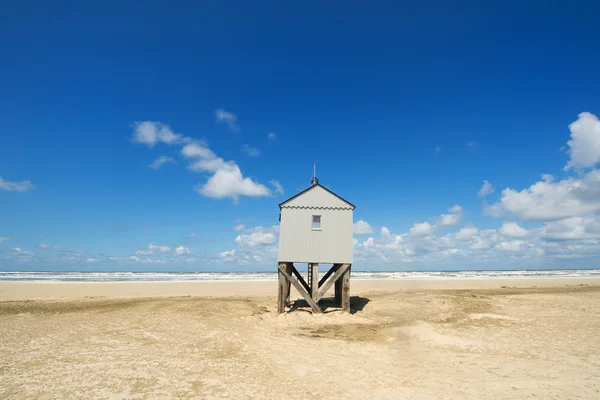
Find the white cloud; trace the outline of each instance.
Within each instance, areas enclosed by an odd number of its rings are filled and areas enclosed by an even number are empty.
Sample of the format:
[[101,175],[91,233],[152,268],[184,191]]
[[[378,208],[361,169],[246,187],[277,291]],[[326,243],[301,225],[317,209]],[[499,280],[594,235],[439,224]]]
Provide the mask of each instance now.
[[171,145],[177,143],[181,140],[181,135],[173,132],[170,126],[159,122],[149,121],[134,122],[134,129],[133,142],[145,144],[150,147],[152,147],[160,142]]
[[275,140],[277,139],[277,135],[274,133],[272,132],[268,134],[268,139],[271,140]]
[[594,239],[600,238],[600,220],[596,217],[575,217],[546,223],[541,230],[541,235],[545,238],[555,240],[571,240]]
[[193,232],[189,234],[188,237],[189,239],[193,239],[196,238],[196,233],[193,233]]
[[188,167],[194,171],[212,172],[213,174],[204,185],[200,185],[196,187],[197,192],[202,195],[213,198],[231,198],[236,202],[239,196],[257,197],[270,195],[271,193],[267,187],[248,178],[243,176],[240,169],[236,163],[232,161],[225,162],[222,158],[217,157],[203,142],[195,142],[185,145],[182,150],[182,153],[185,157],[194,159],[193,163]]
[[467,142],[467,147],[469,150],[473,150],[478,147],[478,143],[474,141],[471,141]]
[[129,257],[121,260],[126,261],[131,261],[143,263],[166,263],[166,260],[150,259],[149,258],[143,259],[138,258],[140,257],[135,256],[131,256]]
[[164,164],[168,163],[172,163],[176,164],[176,162],[172,157],[166,156],[160,156],[162,157],[158,157],[155,161],[150,164],[149,163],[149,168],[156,170],[160,169]]
[[438,224],[443,227],[446,226],[453,226],[459,223],[463,213],[463,209],[460,205],[456,204],[448,210],[452,214],[441,214],[438,220]]
[[436,227],[428,222],[424,222],[422,223],[415,223],[411,229],[410,228],[409,234],[412,235],[422,236],[429,235],[433,233]]
[[259,149],[248,144],[244,144],[241,149],[241,151],[247,154],[248,156],[255,157],[259,156],[261,153],[260,149]]
[[249,233],[245,233],[241,234],[235,238],[235,242],[241,247],[253,247],[275,243],[277,239],[276,235],[278,228],[264,228],[259,226],[252,229]]
[[24,250],[19,247],[8,250],[8,255],[3,258],[7,259],[20,262],[29,262],[38,261],[38,260],[34,252]]
[[153,245],[152,243],[148,245],[148,249],[153,251],[154,252],[166,253],[171,251],[170,247],[166,246],[159,246]]
[[148,249],[143,249],[136,251],[136,254],[141,255],[149,255],[155,253],[152,250]]
[[463,210],[461,206],[457,204],[456,204],[448,210],[449,212],[454,213],[462,213],[463,211]]
[[92,257],[86,259],[88,260],[85,260],[89,263],[95,263],[100,261],[100,260],[96,258],[90,258]]
[[477,236],[478,230],[478,229],[474,227],[463,227],[460,231],[455,234],[455,239],[459,241],[464,241],[473,239],[476,234]]
[[515,222],[504,222],[500,229],[499,228],[499,233],[504,236],[510,238],[521,238],[527,236],[527,230],[521,227]]
[[215,116],[218,123],[223,123],[227,125],[230,130],[236,132],[240,130],[240,127],[237,122],[238,118],[235,114],[227,111],[221,108],[215,111]]
[[600,210],[600,170],[593,170],[579,178],[570,177],[560,181],[554,181],[552,176],[543,174],[543,181],[538,181],[526,189],[519,191],[507,188],[502,191],[500,202],[485,207],[485,213],[495,217],[499,217],[511,213],[525,220],[554,220],[584,215]]
[[442,149],[441,146],[438,145],[434,148],[434,152],[436,155],[440,153]]
[[243,231],[245,229],[245,225],[240,223],[238,224],[236,224],[233,229],[236,231]]
[[442,226],[451,226],[456,225],[459,223],[460,219],[460,215],[456,214],[441,214],[439,224]]
[[575,168],[586,168],[593,167],[600,162],[600,122],[596,116],[588,112],[579,113],[578,119],[569,125],[571,133],[571,139],[567,142],[570,159],[564,169],[567,170]]
[[187,255],[192,254],[192,252],[189,248],[185,247],[182,245],[179,246],[175,248],[175,254],[179,256],[183,255]]
[[13,182],[5,181],[0,175],[0,190],[11,191],[23,192],[31,190],[35,188],[29,180],[18,182]]
[[526,242],[522,240],[512,240],[510,241],[504,241],[497,244],[496,244],[495,248],[502,251],[509,252],[521,252],[524,250]]
[[363,235],[372,234],[374,230],[373,229],[368,222],[367,222],[363,220],[360,220],[353,224],[353,233],[359,235]]
[[57,249],[61,248],[59,246],[55,246],[44,243],[40,243],[38,247],[42,249]]
[[141,255],[147,255],[155,253],[167,253],[171,251],[171,248],[168,246],[158,246],[151,243],[150,243],[147,248],[136,251],[136,254]]
[[492,185],[491,183],[490,183],[486,180],[485,179],[483,185],[479,191],[478,190],[477,196],[482,197],[484,197],[490,194],[494,193],[495,189]]
[[27,255],[31,256],[36,255],[33,252],[27,251],[22,250],[20,247],[17,247],[11,250],[15,251],[13,252],[23,255]]
[[[146,121],[135,124],[134,133],[134,141],[146,144],[151,147],[160,142],[171,144],[175,143],[182,144],[181,155],[190,160],[189,169],[196,172],[208,172],[209,176],[206,183],[197,185],[193,188],[200,194],[212,198],[231,198],[237,203],[239,196],[259,197],[271,195],[271,191],[264,185],[242,175],[240,168],[234,161],[226,161],[216,155],[207,145],[204,141],[194,139],[173,133],[167,125],[157,122]],[[223,111],[216,114],[224,122],[235,121],[233,114]],[[164,164],[159,162],[157,166]]]
[[249,178],[244,178],[241,173],[240,168],[236,165],[232,166],[224,169],[217,170],[213,176],[208,180],[206,184],[196,187],[197,193],[213,198],[231,198],[236,202],[239,196],[257,197],[268,196],[271,191],[263,185],[255,182]]
[[269,182],[274,186],[275,190],[275,193],[278,194],[282,195],[284,194],[284,190],[281,184],[277,180],[273,180]]
[[0,237],[0,242],[6,241],[10,239],[7,237]]

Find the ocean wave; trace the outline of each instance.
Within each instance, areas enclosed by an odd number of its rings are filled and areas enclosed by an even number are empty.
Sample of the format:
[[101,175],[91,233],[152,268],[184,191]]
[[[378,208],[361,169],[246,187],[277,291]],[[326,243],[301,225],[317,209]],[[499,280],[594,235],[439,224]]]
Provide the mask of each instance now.
[[[277,281],[277,272],[142,272],[38,272],[16,271],[0,271],[0,281],[38,281],[61,282],[108,282],[141,281],[154,282],[171,281]],[[562,277],[566,278],[587,277],[600,277],[600,269],[589,269],[563,270],[512,270],[490,271],[477,270],[463,271],[352,271],[352,278],[361,280],[376,279],[392,280],[399,279],[479,279],[504,278],[527,278]],[[321,278],[324,272],[320,274]]]

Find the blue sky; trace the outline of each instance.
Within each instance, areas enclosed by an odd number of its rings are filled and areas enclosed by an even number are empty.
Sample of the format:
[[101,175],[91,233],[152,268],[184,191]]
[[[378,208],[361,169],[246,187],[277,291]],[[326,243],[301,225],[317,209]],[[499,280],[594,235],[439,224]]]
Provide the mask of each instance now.
[[597,2],[462,2],[460,6],[434,1],[406,4],[346,2],[213,2],[192,6],[183,2],[25,2],[6,5],[0,18],[0,122],[0,270],[268,270],[274,268],[278,231],[278,203],[308,186],[314,160],[321,182],[356,205],[355,266],[359,269],[431,269],[597,267],[600,253],[600,122],[600,99]]

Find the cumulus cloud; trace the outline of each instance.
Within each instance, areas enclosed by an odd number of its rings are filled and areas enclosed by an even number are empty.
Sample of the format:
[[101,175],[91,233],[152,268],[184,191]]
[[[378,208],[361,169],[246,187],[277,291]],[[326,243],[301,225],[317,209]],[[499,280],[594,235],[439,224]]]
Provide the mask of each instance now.
[[478,233],[478,229],[474,227],[464,227],[458,231],[455,236],[455,239],[459,241],[472,240],[477,233]]
[[155,161],[150,164],[149,163],[149,168],[156,170],[160,169],[164,164],[171,163],[176,164],[176,162],[172,157],[166,156],[160,156],[162,157],[158,157]]
[[490,194],[494,193],[495,189],[492,185],[491,183],[490,183],[486,180],[485,179],[483,185],[479,191],[478,190],[477,196],[482,197],[484,197]]
[[141,249],[137,251],[136,250],[136,254],[141,255],[147,255],[155,253],[167,253],[171,251],[171,248],[168,246],[158,246],[151,243],[150,243],[147,248]]
[[448,210],[451,214],[441,214],[438,219],[438,226],[445,227],[457,225],[462,217],[463,211],[462,207],[460,205],[456,204]]
[[[193,188],[201,195],[218,199],[231,198],[236,204],[240,196],[258,197],[271,195],[271,191],[264,185],[255,181],[248,177],[244,177],[238,165],[233,161],[226,161],[215,154],[208,146],[205,141],[193,139],[174,133],[168,125],[159,122],[145,121],[134,124],[133,142],[146,144],[151,147],[160,142],[168,144],[182,144],[181,153],[184,158],[188,159],[190,163],[188,167],[191,171],[207,173],[208,177],[206,183],[197,185]],[[238,118],[234,115],[223,110],[217,110],[217,118],[221,121],[233,125]],[[171,162],[172,158],[162,156],[149,166],[158,169],[167,162]],[[276,190],[281,189],[277,185]]]
[[424,222],[422,223],[415,223],[409,232],[410,235],[421,236],[429,235],[433,233],[436,227],[428,222]]
[[353,224],[353,233],[357,235],[365,235],[372,234],[374,230],[373,229],[368,222],[367,222],[363,220],[360,220]]
[[570,159],[564,169],[567,170],[575,168],[588,168],[593,167],[600,162],[600,122],[596,116],[588,112],[579,113],[578,119],[569,125],[571,139],[567,142]]
[[487,215],[498,217],[508,214],[513,214],[524,220],[534,220],[541,221],[562,219],[576,216],[580,216],[600,210],[600,170],[592,170],[581,177],[571,177],[558,181],[554,181],[553,177],[547,174],[543,175],[543,180],[535,183],[528,188],[520,191],[508,188],[503,190],[501,194],[500,202],[487,206],[484,211]]
[[502,235],[509,238],[521,238],[527,236],[527,230],[521,227],[515,222],[504,222],[502,226],[500,227],[499,232]]
[[275,140],[277,139],[277,135],[274,133],[272,132],[268,134],[268,139],[271,140]]
[[192,171],[213,173],[204,185],[199,185],[195,188],[199,194],[213,198],[231,198],[236,202],[240,196],[256,197],[267,196],[271,194],[270,190],[265,186],[259,183],[255,182],[251,179],[243,176],[240,169],[236,163],[232,161],[225,161],[214,153],[202,142],[196,142],[187,144],[183,147],[182,152],[183,156],[193,161],[189,167]]
[[575,217],[546,223],[541,230],[541,235],[545,238],[553,240],[572,240],[595,239],[600,239],[600,222],[598,217]]
[[226,124],[231,131],[236,132],[240,130],[240,127],[237,122],[238,118],[234,113],[225,110],[221,108],[215,111],[215,116],[218,123]]
[[516,252],[520,252],[523,250],[523,246],[527,243],[525,241],[521,240],[512,240],[508,241],[504,241],[497,244],[496,244],[495,248],[502,251],[515,253]]
[[449,212],[457,214],[463,212],[463,210],[461,206],[457,204],[456,204],[448,210]]
[[156,144],[161,142],[170,145],[177,143],[181,140],[181,135],[173,132],[169,125],[153,121],[142,121],[133,123],[134,134],[133,132],[133,142],[145,144],[149,147],[154,147]]
[[248,144],[244,144],[241,149],[242,151],[243,152],[249,156],[254,157],[256,157],[260,155],[261,153],[260,149],[259,149]]
[[31,190],[35,188],[29,180],[19,182],[15,182],[5,181],[0,175],[0,190],[10,191],[23,192]]
[[235,238],[235,242],[241,247],[253,247],[275,243],[277,239],[278,228],[274,227],[270,228],[266,228],[259,226],[250,230],[249,232],[241,234]]
[[456,214],[441,214],[439,224],[442,226],[451,226],[456,225],[459,223],[460,219],[460,215]]
[[176,247],[175,252],[174,250],[175,255],[179,256],[192,254],[192,252],[189,248],[182,246],[184,245],[179,245],[181,246]]

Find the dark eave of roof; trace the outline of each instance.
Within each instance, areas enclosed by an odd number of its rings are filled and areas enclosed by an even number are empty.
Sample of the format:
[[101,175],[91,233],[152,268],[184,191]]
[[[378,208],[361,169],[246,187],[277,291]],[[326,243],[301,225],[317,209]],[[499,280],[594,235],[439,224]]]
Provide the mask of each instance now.
[[354,209],[357,207],[351,203],[322,185],[318,183],[315,185],[313,185],[309,187],[301,192],[291,197],[279,204],[280,209],[284,204],[285,204],[307,192],[317,186],[321,187],[322,188],[331,194],[348,204]]

